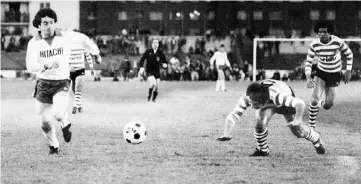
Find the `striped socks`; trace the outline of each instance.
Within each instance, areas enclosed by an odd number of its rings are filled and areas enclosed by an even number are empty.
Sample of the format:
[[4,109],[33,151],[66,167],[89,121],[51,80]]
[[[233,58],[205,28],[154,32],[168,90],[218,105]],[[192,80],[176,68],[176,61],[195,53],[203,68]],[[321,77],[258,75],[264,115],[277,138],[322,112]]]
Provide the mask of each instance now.
[[311,127],[307,127],[309,128],[309,132],[307,136],[306,135],[305,139],[311,142],[317,147],[320,145],[315,145],[316,141],[317,143],[320,137],[319,133],[318,133],[313,129]]
[[310,102],[309,109],[309,127],[310,127],[314,129],[315,129],[316,119],[317,115],[319,111],[319,107],[316,105],[317,106],[313,106]]
[[257,149],[258,150],[259,150],[263,152],[268,154],[269,152],[269,148],[267,140],[268,138],[268,129],[267,129],[262,133],[257,133],[255,130],[254,135],[256,139]]
[[81,107],[81,92],[75,92],[74,98],[74,102],[73,107],[77,107],[77,108]]

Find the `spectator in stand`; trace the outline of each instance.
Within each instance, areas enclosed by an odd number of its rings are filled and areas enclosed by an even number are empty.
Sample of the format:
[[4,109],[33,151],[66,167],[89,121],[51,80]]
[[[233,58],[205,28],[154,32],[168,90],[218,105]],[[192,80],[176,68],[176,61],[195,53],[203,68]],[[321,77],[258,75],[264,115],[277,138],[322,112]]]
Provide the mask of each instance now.
[[128,56],[126,55],[123,62],[121,64],[122,73],[124,81],[129,81],[129,75],[131,68],[131,63]]
[[279,71],[275,71],[273,75],[272,79],[277,80],[281,80],[281,76]]
[[171,80],[179,80],[180,76],[180,63],[178,58],[177,55],[173,55],[173,56],[170,60],[170,62],[169,60],[171,67],[170,65],[171,70],[170,75]]
[[284,74],[282,78],[281,77],[282,81],[288,81],[288,77],[287,74]]

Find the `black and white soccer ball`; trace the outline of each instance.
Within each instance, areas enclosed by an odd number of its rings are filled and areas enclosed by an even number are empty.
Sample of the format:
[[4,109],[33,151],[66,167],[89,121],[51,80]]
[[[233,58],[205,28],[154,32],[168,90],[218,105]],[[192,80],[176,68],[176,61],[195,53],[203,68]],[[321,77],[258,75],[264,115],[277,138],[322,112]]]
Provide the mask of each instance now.
[[146,139],[147,131],[145,125],[139,122],[133,121],[131,121],[124,127],[123,132],[124,139],[129,143],[133,144],[137,144],[141,143]]

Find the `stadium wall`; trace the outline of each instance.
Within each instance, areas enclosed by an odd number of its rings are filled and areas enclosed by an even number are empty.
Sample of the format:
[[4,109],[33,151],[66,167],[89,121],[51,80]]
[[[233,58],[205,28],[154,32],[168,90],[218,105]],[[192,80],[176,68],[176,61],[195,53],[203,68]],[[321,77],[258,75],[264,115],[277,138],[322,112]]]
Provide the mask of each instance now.
[[[163,2],[153,1],[80,1],[80,26],[83,31],[93,30],[100,34],[118,34],[123,29],[131,30],[136,28],[140,30],[147,30],[160,35],[181,35],[182,31],[185,35],[193,34],[195,29],[202,34],[209,29],[222,32],[223,30],[227,34],[232,30],[239,28],[247,28],[252,30],[257,34],[266,33],[277,34],[277,31],[282,31],[285,35],[290,34],[290,30],[296,30],[305,36],[313,34],[312,29],[316,21],[321,20],[329,20],[334,23],[337,34],[345,36],[359,36],[361,33],[361,9],[361,1],[295,1],[297,2],[281,1],[270,2],[264,1],[258,1],[254,2],[250,1],[231,2],[223,1],[167,1]],[[158,20],[150,20],[149,13],[150,11],[162,12],[162,19]],[[189,13],[195,10],[201,13],[198,20],[190,20]],[[174,12],[183,12],[184,16],[183,20],[174,19]],[[126,12],[127,16],[123,19],[119,21],[119,12]]]

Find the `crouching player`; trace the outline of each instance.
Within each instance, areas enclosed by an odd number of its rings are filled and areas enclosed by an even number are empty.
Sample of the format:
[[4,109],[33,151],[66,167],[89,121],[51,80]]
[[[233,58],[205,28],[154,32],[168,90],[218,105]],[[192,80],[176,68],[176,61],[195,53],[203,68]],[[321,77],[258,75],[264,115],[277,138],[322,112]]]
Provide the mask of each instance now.
[[267,140],[268,138],[268,131],[267,126],[271,118],[275,113],[282,114],[287,122],[291,132],[299,138],[304,138],[309,141],[312,142],[318,154],[325,154],[325,149],[324,144],[319,134],[314,129],[302,124],[302,118],[305,107],[305,102],[295,96],[292,89],[284,82],[275,80],[268,79],[258,83],[253,83],[249,85],[245,94],[240,98],[238,103],[225,120],[224,131],[223,135],[216,140],[221,141],[229,141],[232,137],[231,132],[235,125],[235,124],[240,122],[240,118],[243,113],[248,107],[252,107],[256,109],[256,125],[254,131],[254,135],[256,139],[257,145],[255,152],[251,156],[267,156],[269,153],[269,148]]

